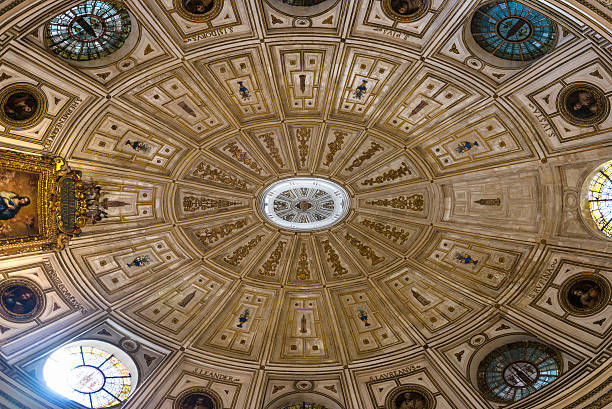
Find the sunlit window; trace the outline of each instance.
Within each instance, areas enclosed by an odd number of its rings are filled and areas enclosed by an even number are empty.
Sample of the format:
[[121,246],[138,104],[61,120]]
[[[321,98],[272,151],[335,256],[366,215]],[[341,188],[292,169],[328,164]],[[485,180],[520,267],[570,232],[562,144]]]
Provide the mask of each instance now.
[[545,345],[534,342],[517,342],[508,344],[496,349],[487,355],[485,359],[479,364],[478,373],[478,387],[488,400],[510,402],[522,399],[554,381],[560,376],[561,364],[559,355],[551,348]]
[[[89,345],[85,342],[76,342],[65,346],[52,353],[47,360],[43,369],[43,376],[47,386],[59,394],[88,408],[104,408],[114,406],[126,400],[135,387],[137,380],[137,375],[133,364],[127,355],[114,346],[97,342],[90,343],[96,346]],[[132,366],[132,371],[127,367]]]
[[502,59],[518,61],[528,61],[542,56],[553,48],[556,40],[556,28],[550,19],[530,7],[515,1],[502,0],[485,4],[478,9],[473,16],[471,23],[471,32],[476,42],[485,50]]
[[88,0],[51,19],[47,29],[47,44],[51,50],[66,59],[83,61],[97,59],[108,55],[118,50],[125,42],[131,30],[130,18],[126,9],[117,3],[94,0]]
[[588,193],[588,200],[590,213],[598,229],[602,231],[607,236],[612,238],[612,162],[601,169],[594,177],[590,185]]

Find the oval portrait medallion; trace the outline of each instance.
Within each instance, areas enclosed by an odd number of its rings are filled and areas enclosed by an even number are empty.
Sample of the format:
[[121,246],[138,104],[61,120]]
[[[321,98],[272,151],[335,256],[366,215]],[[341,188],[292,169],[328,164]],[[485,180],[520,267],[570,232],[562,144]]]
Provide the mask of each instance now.
[[429,0],[382,0],[382,7],[385,14],[392,19],[399,22],[409,22],[418,20],[425,15],[429,8],[430,2]]
[[31,127],[38,122],[46,111],[47,102],[43,94],[36,88],[28,84],[16,84],[5,89],[0,93],[0,121],[1,121],[15,128],[26,128]]
[[392,390],[387,397],[385,403],[385,409],[433,409],[436,405],[436,401],[431,392],[422,386],[414,384],[406,384]]
[[579,126],[590,126],[600,123],[606,119],[610,111],[608,100],[602,91],[598,88],[591,84],[582,82],[568,84],[560,93],[557,102],[557,107],[562,116],[571,124]]
[[608,304],[610,297],[610,284],[603,277],[592,274],[578,274],[565,281],[562,286],[559,294],[561,305],[570,313],[576,315],[592,315],[602,310]]
[[35,283],[28,279],[18,278],[3,280],[0,284],[0,315],[9,321],[16,322],[25,322],[32,321],[41,314],[44,309],[45,303],[45,298],[42,289]]
[[223,0],[174,0],[174,6],[178,13],[184,18],[188,20],[202,22],[211,20],[217,16],[221,11],[223,4]]
[[173,409],[220,409],[222,408],[220,400],[215,393],[208,389],[199,387],[195,387],[186,390],[179,395],[176,400]]

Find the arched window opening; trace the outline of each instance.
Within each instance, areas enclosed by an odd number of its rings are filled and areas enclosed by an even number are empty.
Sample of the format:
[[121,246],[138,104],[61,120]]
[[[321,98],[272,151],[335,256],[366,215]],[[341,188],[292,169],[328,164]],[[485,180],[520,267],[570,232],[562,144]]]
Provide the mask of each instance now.
[[51,354],[47,359],[43,368],[43,377],[48,387],[57,393],[90,409],[116,406],[125,401],[135,388],[138,380],[138,373],[135,364],[127,354],[113,345],[97,341],[78,341],[63,346]]

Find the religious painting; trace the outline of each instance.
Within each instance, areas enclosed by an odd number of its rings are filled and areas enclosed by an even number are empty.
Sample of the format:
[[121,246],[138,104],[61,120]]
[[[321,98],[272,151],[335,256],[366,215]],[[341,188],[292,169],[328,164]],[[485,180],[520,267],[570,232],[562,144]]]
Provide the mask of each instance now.
[[31,155],[0,150],[0,255],[21,253],[30,251],[62,249],[70,236],[78,234],[84,222],[82,215],[86,210],[84,197],[79,192],[80,174],[68,170],[61,158]]
[[559,111],[562,115],[569,123],[580,126],[588,126],[597,124],[605,120],[609,113],[609,106],[608,101],[603,92],[593,85],[586,83],[572,83],[562,90],[559,96],[557,104]]
[[387,16],[397,21],[404,22],[419,20],[425,14],[429,7],[429,0],[382,0],[382,4],[383,10]]
[[409,384],[407,385],[403,385],[391,391],[387,397],[386,402],[386,409],[433,409],[436,404],[433,395],[425,388],[419,385],[413,384]]
[[610,287],[604,277],[591,274],[581,274],[568,279],[562,286],[560,293],[561,301],[561,305],[572,314],[579,315],[591,315],[600,311],[607,305],[610,295]]
[[37,235],[39,232],[39,218],[37,209],[39,208],[38,197],[38,187],[41,175],[35,172],[30,172],[22,170],[6,168],[0,168],[0,238],[7,238],[28,237]]
[[42,93],[37,89],[28,84],[16,84],[6,88],[0,95],[0,121],[5,123],[10,126],[18,128],[25,128],[33,126],[42,116],[46,108],[46,100]]
[[175,402],[174,409],[221,409],[221,406],[211,391],[204,388],[191,388],[180,395]]
[[33,281],[27,279],[17,278],[12,278],[0,282],[0,316],[12,322],[26,322],[34,320],[44,310],[45,298],[43,292]]
[[223,0],[174,0],[176,10],[185,18],[194,21],[209,21],[218,15],[221,10],[223,4]]

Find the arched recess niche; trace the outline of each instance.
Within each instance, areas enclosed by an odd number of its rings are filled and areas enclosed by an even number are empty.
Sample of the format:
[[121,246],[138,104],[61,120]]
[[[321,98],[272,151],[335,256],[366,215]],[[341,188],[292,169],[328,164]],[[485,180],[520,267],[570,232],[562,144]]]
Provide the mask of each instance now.
[[[494,2],[496,0],[488,0],[480,2],[472,7],[469,14],[469,18],[464,22],[462,34],[464,41],[471,53],[475,56],[493,67],[511,69],[518,69],[531,64],[545,57],[545,54],[533,60],[523,61],[507,60],[496,56],[486,51],[477,43],[472,34],[471,27],[472,18],[479,8],[488,3]],[[527,5],[550,19],[555,26],[556,36],[554,40],[554,44],[548,53],[551,53],[557,47],[559,30],[559,26],[554,21],[550,13],[540,7],[535,7],[531,4],[521,0],[517,0],[517,2]]]
[[585,176],[582,183],[580,193],[580,215],[582,220],[587,227],[587,228],[595,237],[606,240],[612,240],[612,239],[599,230],[591,215],[589,203],[589,192],[591,183],[600,170],[612,165],[612,160],[609,160],[598,165]]
[[[478,385],[478,378],[477,374],[479,365],[489,353],[502,346],[516,342],[533,342],[547,345],[557,351],[561,358],[559,371],[561,376],[564,374],[568,365],[566,357],[561,352],[558,348],[544,341],[532,336],[524,334],[511,334],[491,339],[480,347],[470,358],[468,365],[467,375],[470,382],[478,393],[480,393]],[[547,385],[533,394],[540,393],[542,390],[546,390]],[[511,402],[507,404],[512,404],[517,402]]]
[[[41,29],[42,30],[41,37],[44,42],[44,46],[48,53],[72,66],[84,68],[101,68],[115,64],[131,54],[140,40],[140,27],[138,21],[132,11],[126,5],[121,2],[116,2],[123,4],[129,16],[131,25],[131,29],[129,34],[123,45],[116,51],[104,57],[91,60],[80,61],[63,58],[51,50],[46,42],[46,37],[48,29],[49,21],[46,22]],[[75,6],[85,2],[85,0],[63,9],[54,15],[59,15]]]
[[337,402],[330,398],[315,392],[308,393],[295,393],[283,396],[273,401],[266,406],[265,409],[282,409],[289,405],[305,402],[314,403],[325,406],[328,409],[345,409]]

